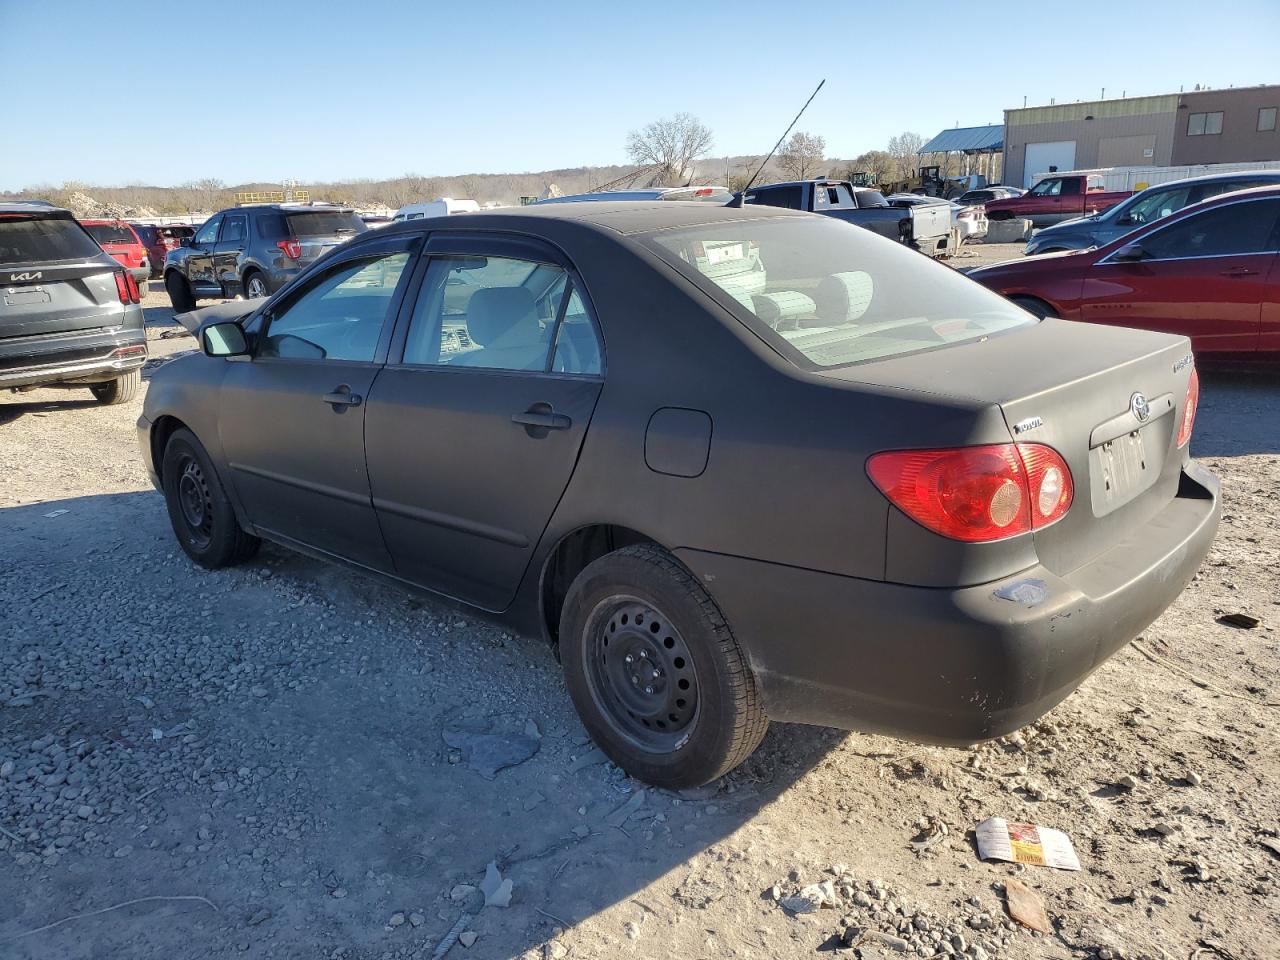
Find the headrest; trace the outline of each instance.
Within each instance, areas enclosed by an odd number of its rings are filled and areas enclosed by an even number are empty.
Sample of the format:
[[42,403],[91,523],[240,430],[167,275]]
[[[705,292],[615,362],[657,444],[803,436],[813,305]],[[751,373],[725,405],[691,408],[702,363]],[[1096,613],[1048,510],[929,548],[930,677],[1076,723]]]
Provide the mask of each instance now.
[[490,345],[519,322],[533,316],[535,311],[535,298],[531,291],[523,287],[492,287],[477,289],[470,299],[467,310],[467,325],[470,338],[480,345]]
[[849,271],[827,276],[819,284],[814,295],[818,316],[832,324],[852,323],[858,320],[867,312],[874,294],[874,284],[871,276],[863,271]]

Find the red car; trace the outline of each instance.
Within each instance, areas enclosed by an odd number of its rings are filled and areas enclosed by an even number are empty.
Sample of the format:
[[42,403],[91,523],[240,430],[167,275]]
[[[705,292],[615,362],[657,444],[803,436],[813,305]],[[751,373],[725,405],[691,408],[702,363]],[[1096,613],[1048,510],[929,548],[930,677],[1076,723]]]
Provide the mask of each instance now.
[[1191,206],[1095,249],[1038,256],[975,269],[967,275],[1037,315],[1139,328],[1188,335],[1197,354],[1225,359],[1280,361],[1280,187],[1270,186],[1221,195]]
[[119,220],[106,220],[86,219],[79,222],[102,248],[133,275],[141,290],[145,292],[151,269],[150,258],[146,247],[129,223]]
[[195,231],[192,226],[183,224],[155,225],[132,223],[130,225],[141,240],[147,249],[151,264],[151,278],[158,278],[162,276],[167,253],[181,245],[181,240],[193,236]]

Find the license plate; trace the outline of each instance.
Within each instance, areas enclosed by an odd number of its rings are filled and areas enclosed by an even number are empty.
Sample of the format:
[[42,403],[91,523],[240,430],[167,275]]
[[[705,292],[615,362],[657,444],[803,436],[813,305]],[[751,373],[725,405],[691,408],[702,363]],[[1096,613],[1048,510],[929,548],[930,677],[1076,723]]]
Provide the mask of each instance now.
[[1091,452],[1092,494],[1095,516],[1104,515],[1132,500],[1154,483],[1158,475],[1160,467],[1148,446],[1143,430],[1138,430],[1104,443]]
[[17,290],[6,293],[4,297],[5,305],[9,306],[26,305],[51,302],[51,296],[47,291],[38,288],[33,290]]

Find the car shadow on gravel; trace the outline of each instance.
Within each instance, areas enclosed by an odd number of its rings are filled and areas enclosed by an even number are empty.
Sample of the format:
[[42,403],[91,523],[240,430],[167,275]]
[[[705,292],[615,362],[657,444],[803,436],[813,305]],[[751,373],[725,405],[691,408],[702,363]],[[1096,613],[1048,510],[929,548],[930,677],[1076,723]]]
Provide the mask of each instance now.
[[[66,400],[23,401],[20,394],[8,397],[0,397],[0,426],[12,423],[24,416],[70,413],[99,406],[98,401],[92,398],[80,398],[71,392],[72,388],[64,388],[68,390]],[[88,393],[87,386],[74,389]]]
[[1280,373],[1241,371],[1211,367],[1201,370],[1201,391],[1191,447],[1192,455],[1198,457],[1232,456],[1280,453]]
[[[765,829],[755,816],[818,766],[845,735],[834,730],[777,724],[749,762],[708,788],[675,794],[633,782],[594,749],[573,712],[554,656],[542,641],[515,637],[442,604],[269,545],[242,567],[210,573],[193,566],[174,544],[159,494],[138,491],[0,509],[0,538],[21,562],[4,566],[0,597],[10,626],[3,656],[37,668],[41,696],[19,709],[0,709],[0,757],[28,758],[32,742],[87,743],[98,760],[70,802],[53,793],[44,813],[0,784],[0,824],[13,833],[40,823],[38,840],[21,844],[22,861],[0,872],[0,955],[19,957],[327,956],[426,957],[457,923],[478,934],[468,958],[514,958],[619,903],[640,922],[671,903],[648,902],[645,887],[672,873],[676,906],[696,910],[739,892],[733,867]],[[445,731],[533,737],[533,756],[488,777],[445,741]],[[181,895],[209,900],[137,904],[10,941],[55,919],[143,898]],[[490,864],[514,885],[509,907],[487,906],[478,888]]]

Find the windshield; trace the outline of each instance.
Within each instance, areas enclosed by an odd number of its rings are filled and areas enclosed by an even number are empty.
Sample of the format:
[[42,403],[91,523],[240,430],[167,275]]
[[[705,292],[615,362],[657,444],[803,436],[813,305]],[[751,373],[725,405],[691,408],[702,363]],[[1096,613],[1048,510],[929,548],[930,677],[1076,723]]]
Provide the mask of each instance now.
[[985,288],[899,244],[875,236],[862,228],[831,219],[783,217],[715,223],[693,228],[656,231],[637,238],[668,263],[713,293],[727,294],[741,318],[781,354],[801,366],[829,367],[894,356],[974,339],[1036,322],[1031,316]]
[[119,224],[86,224],[85,228],[94,239],[100,244],[133,244],[138,242],[135,236],[127,226]]
[[339,234],[352,234],[365,232],[368,228],[356,213],[347,211],[339,212],[327,212],[289,213],[287,218],[291,233],[295,236],[325,236]]
[[81,228],[79,224],[68,216],[58,217],[32,217],[25,215],[0,214],[0,265],[21,265],[96,258],[102,255],[100,248]]

